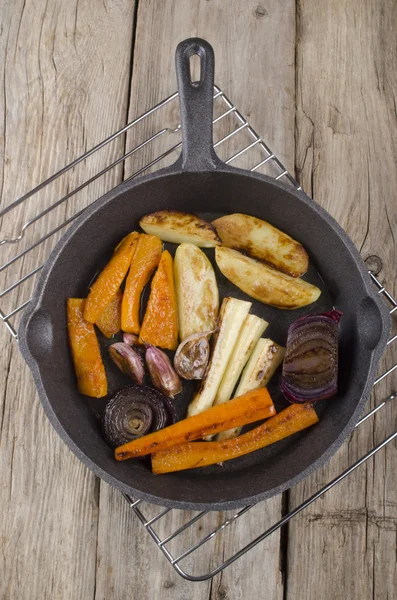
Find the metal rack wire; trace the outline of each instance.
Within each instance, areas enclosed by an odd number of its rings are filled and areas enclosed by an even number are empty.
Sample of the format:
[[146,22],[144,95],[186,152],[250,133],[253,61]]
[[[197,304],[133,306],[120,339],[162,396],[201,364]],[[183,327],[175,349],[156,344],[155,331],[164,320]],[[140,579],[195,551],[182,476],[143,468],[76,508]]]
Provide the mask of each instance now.
[[[42,261],[63,232],[99,194],[89,192],[100,178],[101,194],[119,182],[110,176],[123,164],[125,179],[132,179],[173,161],[181,146],[180,125],[176,122],[178,93],[176,92],[104,140],[0,211],[2,235],[0,241],[3,253],[0,273],[2,284],[0,318],[17,341],[18,319],[29,302],[35,281],[43,266]],[[248,541],[231,556],[200,574],[192,572],[199,562],[199,551],[204,545],[209,544],[250,511],[259,510],[261,505],[248,506],[231,514],[206,511],[192,513],[154,506],[137,499],[124,495],[134,513],[172,566],[183,577],[192,581],[203,581],[216,575],[284,525],[397,437],[396,431],[310,497],[254,538]],[[300,190],[298,183],[220,88],[214,87],[214,131],[215,147],[224,161],[253,171],[257,170],[282,180]],[[88,162],[114,143],[119,144],[114,161],[87,166]],[[374,275],[370,273],[373,283],[390,307],[390,313],[397,313],[397,302]],[[366,415],[355,427],[360,426],[397,397],[397,392],[392,391],[386,398]],[[83,178],[72,185],[59,183],[66,177],[75,180],[76,170],[84,166]],[[375,382],[375,386],[397,369],[397,362],[383,372]],[[37,213],[35,203],[40,194],[44,194],[44,208]],[[397,341],[397,335],[393,335],[388,342],[389,346]],[[75,196],[79,196],[79,207],[74,207],[73,201]],[[127,149],[131,137],[135,140],[133,147]],[[58,186],[54,202],[53,186]],[[16,272],[18,278],[9,280]],[[167,122],[167,127],[157,126]]]

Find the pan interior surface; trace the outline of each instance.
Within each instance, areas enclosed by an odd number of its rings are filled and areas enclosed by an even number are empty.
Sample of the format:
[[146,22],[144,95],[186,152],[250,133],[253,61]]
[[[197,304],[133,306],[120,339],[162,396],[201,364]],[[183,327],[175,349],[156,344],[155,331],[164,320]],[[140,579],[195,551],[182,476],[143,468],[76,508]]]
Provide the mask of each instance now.
[[[374,348],[380,339],[382,326],[379,310],[366,291],[363,270],[359,268],[349,246],[340,237],[340,232],[309,199],[266,178],[219,170],[199,173],[177,172],[121,187],[95,203],[79,220],[53,252],[40,282],[37,302],[26,327],[26,345],[40,374],[39,390],[45,410],[57,431],[75,452],[95,473],[122,490],[160,504],[191,508],[229,508],[266,498],[282,491],[325,462],[350,432],[366,400],[365,394]],[[90,281],[109,258],[113,249],[124,235],[139,227],[139,219],[150,211],[170,209],[196,213],[210,220],[227,213],[244,212],[268,221],[302,243],[309,253],[311,265],[305,279],[321,287],[322,294],[316,303],[298,310],[282,311],[252,300],[251,312],[269,321],[270,325],[264,335],[285,346],[289,324],[304,314],[324,312],[335,306],[344,313],[340,329],[339,366],[339,392],[335,398],[316,404],[321,422],[310,429],[269,447],[219,466],[159,476],[152,475],[149,462],[144,460],[116,462],[102,435],[99,418],[106,400],[90,399],[78,394],[67,338],[65,304],[67,297],[86,297]],[[221,298],[229,296],[251,300],[224,277],[215,266]],[[104,350],[110,393],[129,383],[108,360]],[[178,417],[183,417],[194,388],[191,382],[185,382],[183,393],[175,398]],[[269,389],[278,410],[287,404],[279,391],[279,375],[275,375]],[[205,253],[215,265],[213,248]],[[177,247],[169,243],[168,248],[173,253]],[[110,342],[101,337],[104,347]]]

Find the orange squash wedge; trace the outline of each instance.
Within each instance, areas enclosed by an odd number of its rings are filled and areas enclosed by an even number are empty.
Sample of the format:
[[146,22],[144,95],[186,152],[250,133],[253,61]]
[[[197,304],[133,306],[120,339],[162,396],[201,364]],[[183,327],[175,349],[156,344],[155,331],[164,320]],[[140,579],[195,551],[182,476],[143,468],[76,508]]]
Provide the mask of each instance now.
[[98,319],[96,320],[95,324],[107,338],[110,338],[118,333],[121,329],[121,309],[123,294],[121,290],[119,289]]
[[151,344],[158,347],[171,350],[176,350],[178,343],[178,324],[176,294],[175,289],[173,269],[173,261],[172,257],[168,251],[164,251],[161,256],[158,268],[152,280],[150,295],[145,315],[140,331],[139,339],[141,343]]
[[114,296],[119,289],[128,271],[136,246],[139,236],[138,232],[132,232],[123,239],[116,248],[112,257],[109,262],[101,272],[91,288],[85,303],[84,314],[84,318],[91,323],[95,323],[112,300]]
[[121,312],[121,327],[124,332],[139,334],[140,328],[140,320],[139,316],[141,295],[143,290],[154,270],[158,265],[161,257],[162,249],[162,241],[156,236],[141,234],[139,238],[126,281],[123,297]]
[[85,300],[77,298],[68,298],[67,303],[67,322],[69,341],[77,379],[78,389],[81,393],[92,397],[99,398],[107,395],[107,379],[95,331],[94,325],[85,320],[83,315]]

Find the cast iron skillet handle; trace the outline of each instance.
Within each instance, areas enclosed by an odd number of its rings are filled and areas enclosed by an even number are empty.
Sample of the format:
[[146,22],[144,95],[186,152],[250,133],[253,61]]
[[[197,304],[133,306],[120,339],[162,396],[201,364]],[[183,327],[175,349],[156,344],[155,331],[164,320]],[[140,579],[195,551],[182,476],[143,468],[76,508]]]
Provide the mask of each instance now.
[[[180,104],[182,132],[182,153],[177,163],[184,169],[190,171],[196,171],[214,169],[222,163],[215,153],[213,145],[213,108],[215,60],[212,46],[204,40],[199,38],[191,38],[181,42],[177,47],[175,58]],[[200,81],[193,84],[191,80],[189,59],[196,54],[200,57],[201,68]]]

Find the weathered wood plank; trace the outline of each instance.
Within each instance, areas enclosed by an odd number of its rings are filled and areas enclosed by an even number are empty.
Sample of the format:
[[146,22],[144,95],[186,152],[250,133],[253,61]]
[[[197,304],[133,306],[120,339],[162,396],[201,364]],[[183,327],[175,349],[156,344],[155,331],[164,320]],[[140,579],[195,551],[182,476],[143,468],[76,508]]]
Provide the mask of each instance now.
[[[226,2],[203,2],[199,0],[187,3],[182,0],[168,0],[163,3],[148,1],[139,3],[129,116],[130,120],[175,91],[174,51],[178,42],[189,36],[202,36],[213,44],[216,56],[216,82],[229,96],[292,170],[294,163],[294,124],[295,88],[294,55],[295,16],[294,3],[272,0],[264,6],[237,0]],[[278,533],[209,583],[191,584],[182,580],[160,554],[147,534],[128,518],[128,510],[112,489],[101,483],[97,586],[96,600],[120,598],[134,590],[137,597],[144,599],[157,597],[184,598],[263,598],[263,581],[266,581],[266,594],[274,600],[283,598],[280,546]],[[195,573],[204,572],[232,554],[281,516],[281,497],[261,505],[243,517],[212,545],[202,547],[188,566]],[[164,150],[179,138],[172,133],[161,138],[155,148],[148,146],[126,166],[126,176],[154,158],[159,149]],[[143,125],[146,136],[152,135],[166,125],[174,126],[179,122],[175,105],[168,112],[168,123],[164,121],[164,111]],[[167,517],[164,529],[176,528],[188,517],[184,512],[173,514],[173,524]],[[132,133],[127,142],[127,147],[134,147],[137,138]],[[227,150],[231,152],[239,150],[237,141],[233,141]],[[206,533],[196,525],[195,540]],[[220,516],[213,515],[210,522],[215,526],[220,523]],[[121,516],[109,517],[111,505]],[[225,125],[216,132],[219,138],[225,130]],[[248,158],[240,164],[249,167]]]
[[[0,72],[0,124],[2,207],[125,123],[129,82],[129,71],[134,6],[132,2],[104,3],[87,2],[67,3],[56,0],[1,3],[0,47],[2,68]],[[20,600],[36,598],[58,600],[76,598],[93,598],[95,587],[99,482],[71,453],[51,428],[39,403],[30,374],[5,328],[0,327],[0,343],[2,347],[0,409],[0,467],[2,475],[0,490],[0,597]],[[72,185],[77,174],[61,182],[2,221],[1,235],[17,234],[25,220]],[[1,289],[18,279],[22,270],[26,273],[47,256],[51,243],[46,243],[32,256],[26,256],[1,277]],[[30,230],[26,242],[36,240],[73,210],[71,200]],[[104,164],[106,159],[121,153],[124,144],[122,140],[89,164],[87,173]],[[120,171],[106,177],[93,191],[98,196],[108,185],[113,185],[122,178]],[[26,291],[14,294],[6,309],[18,306],[15,302],[29,296],[30,281]],[[1,246],[2,263],[22,248]],[[72,203],[80,209],[89,198],[87,193]]]
[[[395,291],[397,207],[395,199],[397,134],[395,109],[396,55],[388,50],[395,43],[396,3],[383,1],[317,3],[310,0],[301,0],[298,4],[297,35],[297,116],[296,162],[302,185],[315,199],[332,213],[348,232],[364,256],[377,255],[384,262],[380,276]],[[326,598],[330,600],[342,598],[382,599],[394,597],[397,584],[396,545],[397,496],[394,483],[397,457],[395,444],[391,444],[372,461],[351,476],[291,523],[289,531],[287,598],[292,600]],[[329,465],[292,491],[290,497],[293,506],[343,470],[396,428],[395,405],[390,405],[362,426],[343,447]],[[395,376],[377,387],[370,406],[377,404],[397,384]],[[382,362],[383,369],[397,358],[395,349]]]
[[[68,451],[51,429],[40,408],[29,375],[4,329],[0,329],[2,348],[0,414],[0,463],[3,475],[0,499],[1,572],[0,595],[9,598],[117,598],[122,597],[217,598],[263,597],[266,577],[266,596],[299,598],[393,597],[396,584],[395,546],[397,498],[393,478],[396,461],[395,445],[390,446],[369,465],[315,505],[291,525],[287,588],[283,590],[279,536],[274,536],[209,584],[189,584],[180,579],[153,545],[117,491],[97,482]],[[396,228],[395,191],[395,119],[392,88],[396,57],[389,51],[396,17],[391,2],[332,3],[325,8],[307,0],[298,3],[299,22],[296,162],[294,158],[294,3],[249,4],[238,1],[219,3],[170,1],[159,3],[149,0],[140,4],[130,110],[130,119],[176,89],[173,62],[175,44],[189,35],[202,35],[214,44],[217,57],[217,81],[291,170],[295,161],[305,189],[334,214],[366,255],[378,254],[385,265],[381,275],[390,282],[394,280],[395,246],[390,241]],[[0,106],[7,118],[0,120],[2,202],[7,202],[122,125],[126,115],[133,3],[92,4],[88,2],[70,6],[51,0],[46,3],[14,3],[1,7],[0,48],[5,68],[0,72]],[[297,503],[387,435],[395,425],[395,409],[390,405],[373,423],[368,422],[328,466],[291,493],[291,504]],[[278,500],[261,505],[226,532],[225,542],[216,540],[215,550],[204,547],[191,567],[205,569],[253,537],[281,513]],[[2,233],[15,233],[38,206],[33,203],[17,212],[12,221],[2,220]],[[120,169],[77,200],[79,207],[121,178]],[[87,173],[121,153],[121,141],[88,164]],[[73,201],[48,216],[52,225],[73,211]],[[150,147],[134,158],[133,169],[154,156]],[[14,265],[11,276],[2,276],[2,288],[17,278],[22,266]],[[78,180],[78,173],[54,188],[63,193]],[[171,514],[162,529],[176,527],[183,515]],[[160,114],[146,131],[152,133],[165,122]],[[33,227],[29,239],[37,239],[44,232],[40,226]],[[38,257],[45,258],[50,244],[41,246]],[[6,256],[14,256],[14,247],[1,248]],[[390,386],[385,384],[374,399],[378,401]],[[28,258],[23,271],[37,263]],[[178,114],[172,107],[169,125]],[[43,195],[37,204],[43,205],[49,198]],[[233,140],[228,149],[239,149]],[[211,525],[220,521],[214,514]]]

